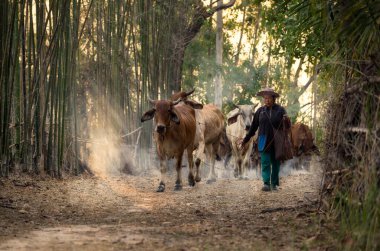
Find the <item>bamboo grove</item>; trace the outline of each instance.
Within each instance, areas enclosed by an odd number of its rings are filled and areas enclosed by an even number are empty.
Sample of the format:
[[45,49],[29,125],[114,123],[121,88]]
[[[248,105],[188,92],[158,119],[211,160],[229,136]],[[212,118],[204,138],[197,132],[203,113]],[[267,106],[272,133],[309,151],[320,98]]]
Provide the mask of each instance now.
[[[102,126],[106,123],[118,123],[114,130],[128,130],[137,126],[136,117],[146,99],[144,89],[148,88],[147,69],[140,66],[148,59],[145,51],[140,48],[146,38],[134,36],[138,25],[144,26],[145,19],[135,17],[133,11],[150,12],[143,6],[149,6],[144,2],[120,1],[104,3],[103,1],[33,1],[1,1],[1,8],[1,109],[1,175],[7,175],[16,162],[24,171],[45,172],[56,177],[61,177],[63,168],[77,175],[81,162],[81,152],[85,146],[80,139],[88,139],[87,123],[90,115],[94,115],[97,126]],[[89,99],[94,112],[87,113]],[[115,113],[122,117],[122,122],[115,121]],[[100,114],[106,114],[101,120],[96,118]]]
[[[138,116],[148,105],[147,98],[167,97],[174,90],[179,90],[182,76],[182,67],[185,49],[198,32],[206,19],[214,14],[217,10],[230,7],[235,1],[213,8],[206,8],[202,1],[174,1],[133,0],[119,1],[78,0],[49,1],[36,0],[1,1],[0,33],[1,97],[0,123],[1,175],[7,176],[13,167],[18,166],[24,171],[32,171],[38,174],[43,171],[55,177],[61,177],[63,169],[76,175],[83,167],[87,152],[86,146],[90,136],[89,128],[104,128],[111,133],[121,135],[140,127]],[[144,128],[141,140],[142,146],[150,145],[149,126]],[[128,142],[135,142],[137,135],[132,135],[122,139]]]
[[[69,136],[76,135],[76,122],[75,106],[78,98],[74,94],[77,87],[75,83],[79,27],[79,11],[80,3],[76,2],[60,1],[52,2],[47,5],[43,2],[21,1],[2,1],[1,6],[1,97],[1,141],[0,145],[2,164],[1,170],[3,175],[8,175],[9,169],[15,162],[21,164],[23,170],[33,169],[35,173],[39,173],[41,168],[51,175],[59,177],[64,163],[66,143]],[[73,120],[75,125],[71,128],[67,128],[66,120]],[[73,143],[73,151],[78,152],[77,145]],[[69,13],[72,5],[76,11]]]
[[[128,40],[128,45],[124,44],[126,35],[132,33],[134,24],[131,20],[131,2],[126,1],[104,5],[98,1],[83,2],[79,1],[2,1],[1,33],[7,36],[1,36],[1,67],[1,108],[1,136],[2,174],[7,175],[14,162],[20,163],[25,171],[32,169],[37,173],[43,170],[56,177],[60,177],[63,167],[77,174],[80,159],[78,138],[87,136],[82,123],[87,123],[86,98],[86,88],[91,87],[91,94],[96,106],[106,108],[100,111],[108,114],[106,109],[112,106],[121,114],[126,114],[124,119],[129,129],[135,126],[132,112],[138,105],[132,106],[132,100],[129,96],[132,90],[121,82],[132,82],[131,66],[139,67],[122,51],[132,48],[132,38]],[[105,103],[112,101],[112,105],[105,107]],[[140,86],[134,85],[135,90],[139,90]],[[112,118],[108,123],[113,123]],[[102,123],[108,119],[104,118]]]

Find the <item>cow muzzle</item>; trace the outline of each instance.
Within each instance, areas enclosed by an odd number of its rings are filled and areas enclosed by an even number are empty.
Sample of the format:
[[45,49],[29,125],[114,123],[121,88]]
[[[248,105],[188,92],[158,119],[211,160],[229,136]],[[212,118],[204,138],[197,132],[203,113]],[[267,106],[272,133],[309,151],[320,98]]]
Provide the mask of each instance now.
[[160,134],[164,134],[166,130],[166,126],[162,125],[157,125],[156,128],[156,132]]
[[245,125],[245,129],[247,132],[250,128],[250,125]]

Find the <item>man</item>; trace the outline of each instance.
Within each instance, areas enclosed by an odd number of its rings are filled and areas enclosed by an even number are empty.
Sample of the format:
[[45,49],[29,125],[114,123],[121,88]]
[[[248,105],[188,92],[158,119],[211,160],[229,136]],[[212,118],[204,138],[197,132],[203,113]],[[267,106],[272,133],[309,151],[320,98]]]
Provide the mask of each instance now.
[[282,129],[283,119],[285,119],[285,126],[290,128],[290,121],[287,116],[284,108],[276,103],[276,99],[280,96],[271,88],[265,88],[258,92],[257,95],[263,97],[264,105],[257,110],[254,116],[250,129],[240,144],[240,148],[243,149],[245,145],[255,133],[257,129],[259,129],[258,138],[258,149],[261,156],[262,176],[264,184],[262,190],[264,191],[277,190],[279,185],[279,173],[280,161],[275,159],[274,129]]

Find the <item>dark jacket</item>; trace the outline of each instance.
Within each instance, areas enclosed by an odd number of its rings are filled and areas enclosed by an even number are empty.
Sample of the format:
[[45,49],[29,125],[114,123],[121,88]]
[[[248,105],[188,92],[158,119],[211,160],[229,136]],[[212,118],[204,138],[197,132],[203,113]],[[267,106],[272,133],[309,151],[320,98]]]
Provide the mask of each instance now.
[[282,128],[282,120],[286,112],[284,108],[278,104],[274,104],[271,108],[264,106],[260,107],[256,112],[253,119],[251,126],[247,134],[243,140],[243,144],[249,141],[251,137],[255,135],[257,129],[259,128],[258,139],[259,151],[263,151],[268,152],[274,150],[273,138],[274,134],[273,128],[278,129]]

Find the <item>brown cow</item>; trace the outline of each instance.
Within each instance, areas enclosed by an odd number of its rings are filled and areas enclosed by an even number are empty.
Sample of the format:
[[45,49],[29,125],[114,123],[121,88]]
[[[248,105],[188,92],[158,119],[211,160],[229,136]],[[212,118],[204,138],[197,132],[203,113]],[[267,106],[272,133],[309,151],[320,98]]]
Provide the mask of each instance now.
[[[203,105],[203,109],[195,110],[196,124],[195,147],[197,147],[197,150],[195,158],[196,170],[196,180],[198,183],[201,179],[199,169],[201,162],[205,160],[206,154],[210,162],[210,171],[208,177],[207,183],[211,183],[216,181],[215,166],[215,160],[218,155],[220,142],[223,133],[224,127],[224,118],[223,114],[219,108],[212,104]],[[193,91],[187,92],[179,92],[172,95],[171,100],[182,99],[184,102],[191,101],[186,98],[193,93],[195,89],[191,90]]]
[[291,140],[293,148],[293,153],[296,158],[296,168],[298,168],[299,164],[304,162],[306,158],[306,156],[310,155],[313,152],[317,152],[318,154],[318,150],[314,143],[314,139],[311,131],[309,127],[303,123],[297,122],[297,123],[293,124],[291,128]]
[[194,142],[196,127],[195,112],[193,108],[197,109],[201,109],[203,105],[190,101],[186,101],[186,104],[177,104],[181,101],[180,99],[174,102],[166,100],[149,100],[154,106],[154,108],[144,113],[140,121],[143,122],[154,118],[154,122],[155,126],[154,131],[154,138],[158,155],[160,160],[161,180],[157,192],[164,192],[165,188],[167,165],[167,160],[171,158],[176,158],[176,164],[177,178],[175,188],[175,190],[181,190],[182,188],[181,166],[183,153],[185,149],[187,150],[189,167],[188,181],[190,186],[195,186],[195,181],[193,173],[193,159],[192,154],[194,147]]

